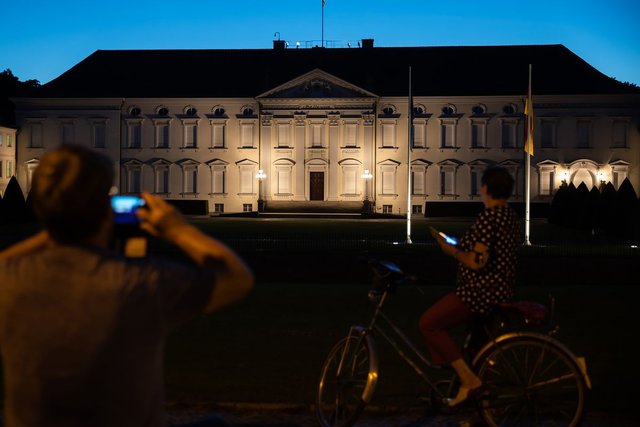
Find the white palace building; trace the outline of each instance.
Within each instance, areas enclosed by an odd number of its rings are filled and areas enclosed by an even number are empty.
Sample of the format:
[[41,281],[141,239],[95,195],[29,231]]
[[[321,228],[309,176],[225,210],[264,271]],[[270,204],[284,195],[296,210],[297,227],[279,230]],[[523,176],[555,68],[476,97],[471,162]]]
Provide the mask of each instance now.
[[[531,202],[548,202],[562,182],[584,183],[590,188],[610,181],[617,187],[627,176],[635,188],[640,190],[640,89],[607,77],[561,45],[478,47],[374,47],[370,38],[358,48],[325,48],[291,49],[278,39],[271,50],[135,50],[97,51],[39,90],[37,97],[14,99],[18,129],[15,173],[23,190],[28,192],[33,172],[45,150],[63,143],[85,144],[112,157],[121,193],[151,192],[172,200],[207,200],[210,212],[237,212],[276,209],[280,206],[361,210],[365,199],[373,201],[375,213],[405,214],[410,196],[413,213],[424,214],[434,203],[479,201],[479,178],[487,165],[505,165],[517,180],[513,201],[524,201],[524,100],[527,91],[529,63],[533,68],[534,134],[535,153],[531,160]],[[414,139],[409,145],[409,66],[412,71]]]

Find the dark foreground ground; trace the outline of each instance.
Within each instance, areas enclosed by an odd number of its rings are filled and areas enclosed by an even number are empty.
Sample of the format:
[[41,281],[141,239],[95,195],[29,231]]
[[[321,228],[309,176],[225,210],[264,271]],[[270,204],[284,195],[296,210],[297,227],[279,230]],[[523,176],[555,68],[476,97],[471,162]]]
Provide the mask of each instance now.
[[[220,236],[245,257],[259,278],[255,289],[246,300],[204,319],[198,319],[176,330],[168,342],[166,358],[167,406],[174,422],[191,420],[208,413],[221,413],[239,426],[302,427],[317,425],[312,412],[320,367],[331,346],[347,332],[349,325],[363,323],[367,312],[368,271],[357,257],[368,256],[392,260],[419,279],[419,286],[400,289],[389,302],[388,311],[420,349],[424,349],[417,331],[417,317],[431,302],[453,287],[454,263],[440,255],[421,227],[411,248],[402,243],[402,223],[385,221],[361,223],[336,222],[248,222],[240,219],[218,220],[200,224],[207,231]],[[522,251],[519,264],[517,298],[545,302],[549,293],[557,298],[557,317],[561,326],[557,338],[586,360],[593,387],[588,399],[587,427],[640,427],[637,386],[640,382],[637,352],[638,321],[636,304],[640,297],[640,252],[631,244],[591,235],[560,230],[536,224],[536,246]],[[364,413],[359,427],[457,426],[470,419],[469,414],[443,415],[426,414],[420,398],[429,392],[423,384],[396,356],[382,348],[381,376],[370,411]],[[433,224],[457,236],[469,225],[466,221]],[[25,234],[19,229],[1,229],[3,246]],[[364,232],[355,228],[364,224]]]

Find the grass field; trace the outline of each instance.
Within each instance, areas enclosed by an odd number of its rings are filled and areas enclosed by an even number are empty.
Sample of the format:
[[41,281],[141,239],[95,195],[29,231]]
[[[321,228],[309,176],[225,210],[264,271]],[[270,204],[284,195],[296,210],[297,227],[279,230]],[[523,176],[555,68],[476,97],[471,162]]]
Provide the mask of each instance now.
[[[222,239],[272,273],[273,280],[259,282],[254,291],[245,301],[205,319],[196,320],[175,331],[168,344],[166,363],[168,397],[172,402],[193,401],[312,403],[321,363],[334,342],[347,332],[349,325],[362,322],[367,309],[366,268],[351,267],[358,254],[375,252],[399,260],[413,259],[413,267],[424,267],[421,255],[432,254],[430,269],[447,267],[426,230],[430,224],[455,236],[461,235],[471,223],[471,219],[413,221],[412,245],[405,245],[406,223],[402,220],[284,219],[220,218],[190,218],[191,222],[203,230]],[[540,220],[531,223],[531,248],[521,248],[521,256],[530,260],[518,292],[518,298],[544,300],[551,291],[558,299],[558,317],[561,327],[558,337],[578,355],[586,357],[594,389],[591,395],[591,409],[624,412],[634,409],[636,384],[640,383],[640,371],[635,367],[637,330],[636,302],[640,296],[636,272],[640,271],[640,253],[635,242],[598,233],[560,228]],[[436,298],[448,290],[454,278],[448,273],[421,289],[425,295],[412,288],[400,289],[388,309],[420,347],[416,323],[420,313]],[[413,373],[390,354],[383,352],[381,379],[376,397],[379,402],[417,403],[416,397],[427,393]],[[37,224],[0,226],[0,249],[37,231]],[[302,264],[292,276],[285,260],[294,255],[306,260],[321,259],[313,270]],[[553,265],[565,269],[565,276],[596,276],[593,280],[575,281],[578,285],[554,280]],[[151,249],[173,255],[171,248],[154,244]],[[319,269],[333,280],[319,281]],[[338,267],[330,262],[341,258],[347,260]],[[346,268],[356,268],[349,276]],[[297,280],[306,275],[309,280]],[[622,287],[620,277],[626,278]]]
[[[224,310],[209,318],[196,320],[175,332],[169,342],[166,361],[169,400],[280,403],[312,404],[322,361],[333,344],[348,331],[349,325],[362,323],[367,309],[367,285],[286,283],[259,283],[254,292],[241,304]],[[590,395],[589,408],[597,411],[628,412],[635,408],[635,386],[640,380],[640,372],[635,368],[637,328],[635,304],[628,303],[640,297],[640,288],[610,285],[605,287],[526,287],[518,290],[518,298],[544,301],[549,292],[557,297],[557,317],[561,326],[557,337],[577,354],[586,358],[594,390]],[[426,388],[401,361],[387,351],[383,351],[381,378],[374,403],[419,405],[418,396],[426,396]],[[442,286],[420,287],[424,294],[411,287],[400,289],[389,303],[389,312],[420,348],[424,349],[417,330],[417,320],[422,311],[437,297],[450,288]]]

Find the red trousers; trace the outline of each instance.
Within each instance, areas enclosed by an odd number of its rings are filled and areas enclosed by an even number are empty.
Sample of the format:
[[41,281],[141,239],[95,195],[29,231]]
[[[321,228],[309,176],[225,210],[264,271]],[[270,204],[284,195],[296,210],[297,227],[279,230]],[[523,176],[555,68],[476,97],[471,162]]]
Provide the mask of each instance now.
[[423,313],[419,321],[419,328],[427,344],[432,360],[435,364],[447,364],[462,357],[461,350],[449,332],[453,328],[466,323],[473,317],[473,313],[469,309],[456,294],[452,292],[446,295]]

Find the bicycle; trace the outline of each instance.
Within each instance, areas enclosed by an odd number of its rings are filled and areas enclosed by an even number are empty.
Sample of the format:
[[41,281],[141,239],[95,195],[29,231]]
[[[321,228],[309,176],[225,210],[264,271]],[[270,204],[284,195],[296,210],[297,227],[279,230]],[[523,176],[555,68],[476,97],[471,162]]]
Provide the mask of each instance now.
[[[579,425],[584,415],[586,392],[591,386],[583,358],[578,358],[564,345],[552,336],[558,329],[545,306],[530,302],[517,302],[497,305],[495,312],[481,323],[479,328],[468,333],[463,348],[470,365],[483,382],[486,391],[474,399],[475,407],[482,420],[490,427],[565,426],[574,427]],[[367,326],[351,326],[349,334],[333,347],[324,362],[317,391],[316,414],[322,427],[346,427],[354,425],[365,406],[371,401],[379,376],[378,340],[386,341],[428,386],[430,403],[436,409],[443,409],[456,390],[456,376],[452,375],[451,380],[437,381],[427,372],[442,369],[428,360],[382,310],[385,302],[397,287],[413,281],[393,263],[369,260],[374,276],[368,296],[373,306],[373,314]],[[546,320],[551,329],[543,333],[512,326],[514,321],[541,326]],[[469,346],[480,331],[486,335],[485,344],[472,355]]]

